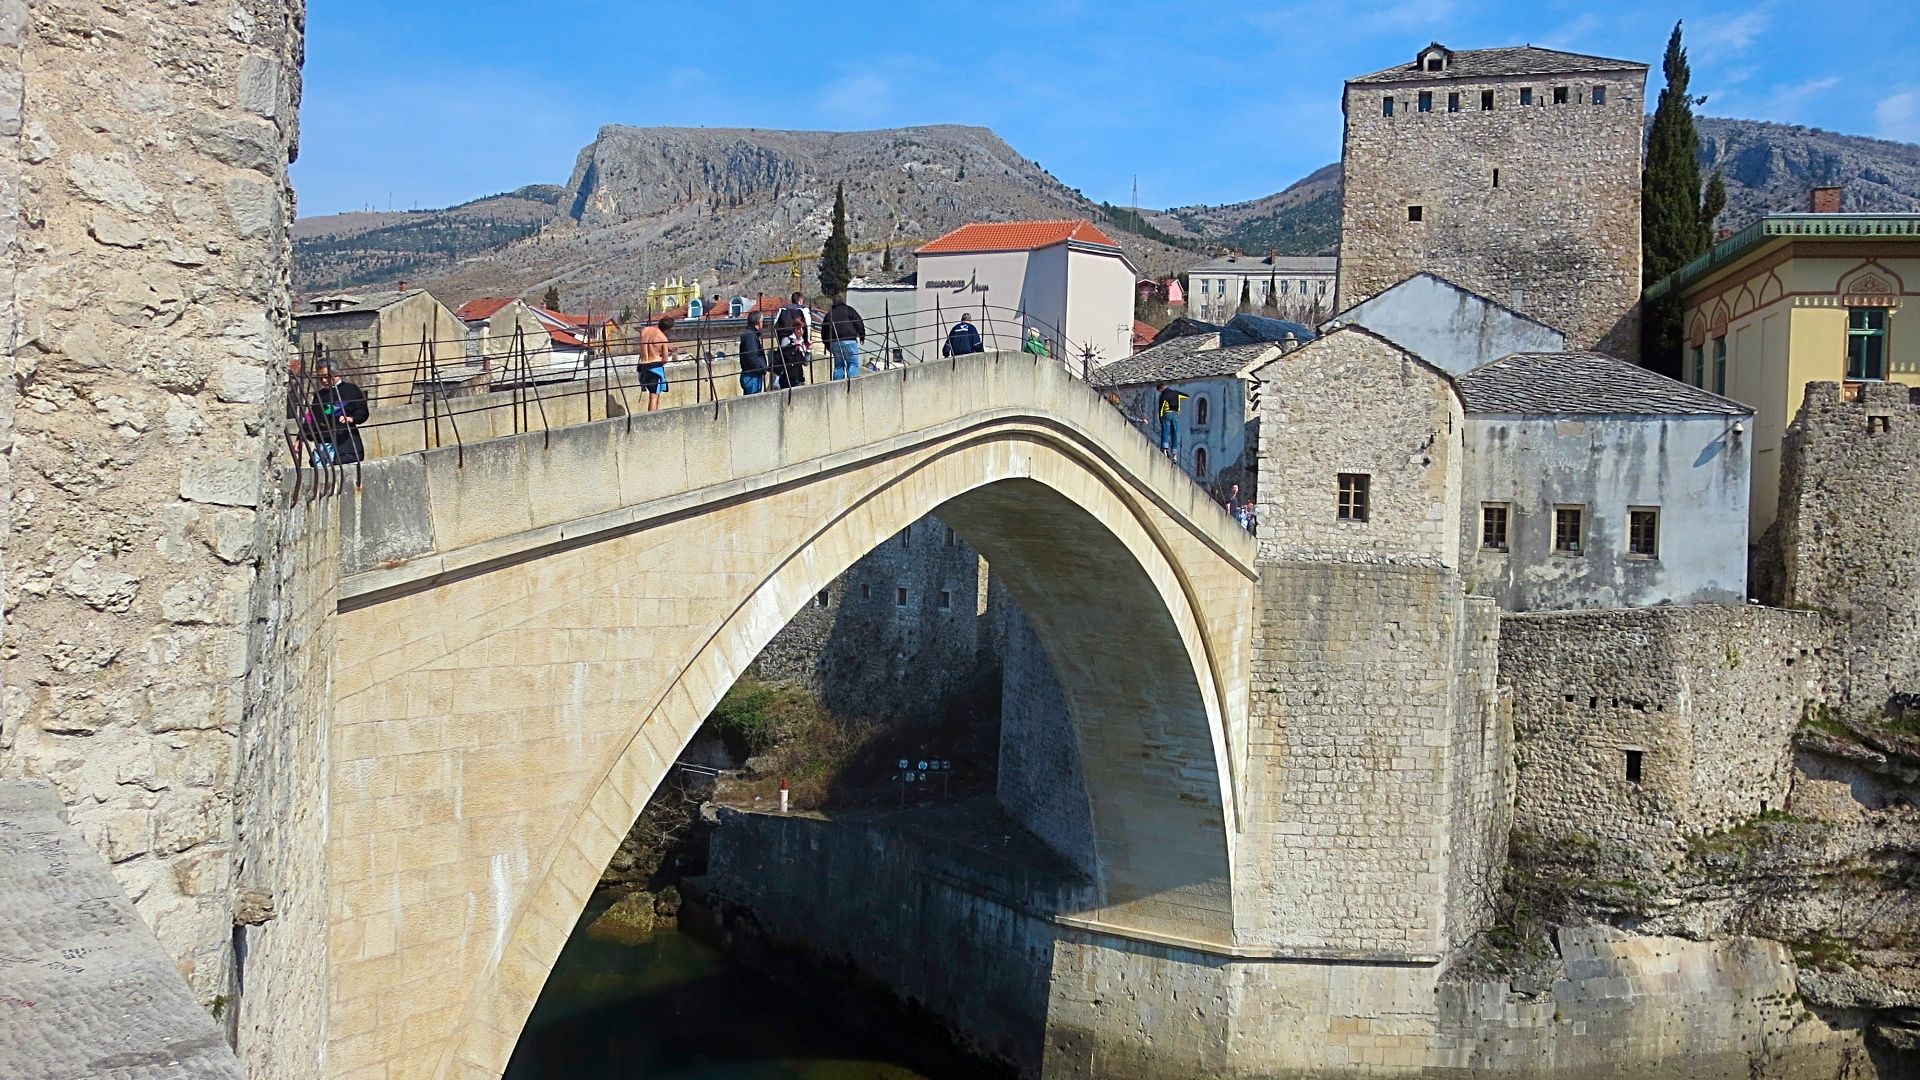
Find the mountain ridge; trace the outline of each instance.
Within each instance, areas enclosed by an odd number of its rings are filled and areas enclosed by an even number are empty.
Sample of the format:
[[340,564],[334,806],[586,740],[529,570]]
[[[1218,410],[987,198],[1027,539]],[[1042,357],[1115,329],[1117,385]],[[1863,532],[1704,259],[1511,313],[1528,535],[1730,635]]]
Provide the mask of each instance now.
[[[1109,230],[1145,275],[1175,274],[1212,251],[1327,255],[1337,251],[1341,186],[1339,163],[1324,166],[1273,194],[1236,203],[1135,211],[1093,201],[981,126],[949,124],[843,132],[742,128],[647,128],[608,123],[577,155],[566,185],[535,184],[432,211],[366,212],[301,219],[294,226],[296,289],[303,291],[374,287],[409,278],[455,300],[481,294],[526,295],[554,284],[569,305],[614,310],[634,302],[648,281],[692,277],[730,292],[785,292],[791,281],[784,266],[761,266],[762,259],[817,249],[827,232],[835,184],[845,183],[854,244],[900,242],[893,250],[895,273],[910,271],[913,244],[975,219],[1088,217]],[[1734,230],[1766,212],[1804,208],[1807,188],[1839,182],[1849,211],[1920,211],[1920,146],[1771,122],[1700,118],[1702,166],[1723,171],[1730,195],[1719,227]],[[883,273],[884,255],[870,251],[853,257],[854,273]],[[801,287],[812,292],[814,264],[808,263]]]

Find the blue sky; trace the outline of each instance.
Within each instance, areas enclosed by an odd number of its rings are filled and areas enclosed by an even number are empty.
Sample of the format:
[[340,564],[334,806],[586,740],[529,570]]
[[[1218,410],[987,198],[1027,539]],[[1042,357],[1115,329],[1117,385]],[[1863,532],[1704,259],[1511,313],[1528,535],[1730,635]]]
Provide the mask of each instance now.
[[566,183],[575,156],[603,123],[847,130],[939,122],[983,124],[1088,196],[1126,204],[1137,173],[1142,206],[1235,201],[1272,193],[1339,155],[1341,81],[1406,60],[1431,38],[1456,48],[1529,43],[1640,60],[1653,66],[1648,97],[1659,86],[1658,59],[1675,18],[1685,18],[1696,92],[1710,96],[1704,114],[1759,118],[1920,143],[1920,4],[1890,3],[1863,14],[1805,3],[1465,2],[1453,0],[1275,3],[1025,2],[662,5],[591,0],[544,8],[521,3],[364,0],[314,0],[309,9],[301,155],[293,170],[302,213],[441,206],[535,182]]

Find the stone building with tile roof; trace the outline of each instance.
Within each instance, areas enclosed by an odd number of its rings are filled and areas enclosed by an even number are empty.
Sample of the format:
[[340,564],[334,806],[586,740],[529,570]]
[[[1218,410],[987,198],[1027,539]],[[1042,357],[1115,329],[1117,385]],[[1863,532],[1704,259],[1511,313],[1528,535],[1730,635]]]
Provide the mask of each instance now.
[[1350,308],[1420,271],[1428,271],[1567,334],[1567,346],[1637,357],[1645,64],[1529,46],[1456,51],[1434,42],[1403,64],[1351,80],[1345,86],[1344,190],[1336,310]]
[[421,341],[426,339],[433,359],[443,366],[458,366],[463,358],[464,324],[445,305],[424,289],[318,296],[307,301],[309,310],[295,313],[296,343],[304,364],[322,357],[334,361],[344,377],[356,383],[375,401],[410,392],[421,356]]
[[1603,354],[1590,352],[1516,353],[1455,377],[1465,414],[1466,456],[1462,549],[1469,585],[1510,611],[1743,602],[1747,595],[1748,503],[1753,462],[1752,409],[1737,402]]

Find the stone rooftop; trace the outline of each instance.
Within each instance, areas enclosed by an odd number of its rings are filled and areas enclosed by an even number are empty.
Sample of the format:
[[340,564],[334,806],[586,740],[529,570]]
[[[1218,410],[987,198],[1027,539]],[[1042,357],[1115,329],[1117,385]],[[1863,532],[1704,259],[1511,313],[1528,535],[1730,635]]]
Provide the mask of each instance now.
[[242,1080],[241,1067],[204,1004],[198,1001],[100,858],[66,823],[59,795],[44,781],[0,781],[0,1076],[10,1080],[73,1080],[84,1077],[120,1077],[152,1080]]
[[1456,377],[1456,383],[1467,414],[1580,415],[1643,415],[1676,414],[1744,416],[1753,413],[1748,406],[1602,353],[1576,352],[1511,354]]
[[1444,70],[1424,71],[1416,60],[1350,80],[1348,85],[1467,80],[1507,76],[1552,75],[1618,71],[1645,70],[1647,65],[1636,62],[1524,45],[1449,52]]
[[1087,379],[1090,386],[1101,389],[1206,378],[1231,376],[1250,365],[1279,354],[1279,346],[1271,341],[1221,347],[1218,333],[1182,337],[1147,348],[1129,358],[1095,369]]

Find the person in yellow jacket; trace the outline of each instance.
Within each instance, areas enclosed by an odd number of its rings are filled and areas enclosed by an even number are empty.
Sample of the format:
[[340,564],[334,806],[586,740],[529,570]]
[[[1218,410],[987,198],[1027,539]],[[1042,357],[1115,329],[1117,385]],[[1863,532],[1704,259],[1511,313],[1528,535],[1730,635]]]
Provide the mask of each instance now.
[[1172,388],[1163,382],[1157,384],[1158,392],[1157,414],[1159,422],[1159,447],[1170,455],[1178,455],[1178,421],[1182,405],[1188,395]]

